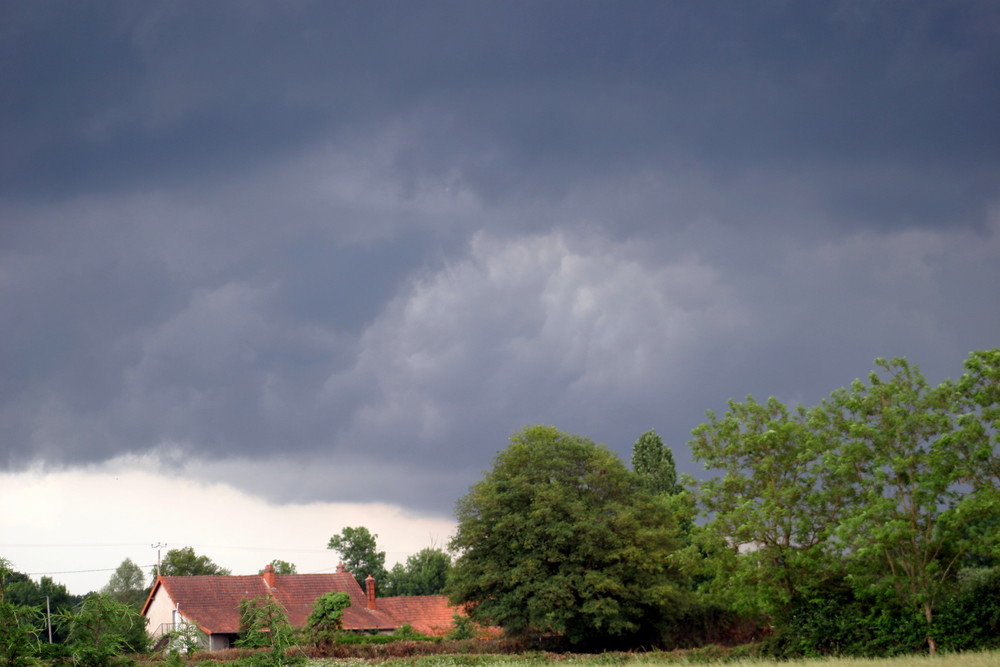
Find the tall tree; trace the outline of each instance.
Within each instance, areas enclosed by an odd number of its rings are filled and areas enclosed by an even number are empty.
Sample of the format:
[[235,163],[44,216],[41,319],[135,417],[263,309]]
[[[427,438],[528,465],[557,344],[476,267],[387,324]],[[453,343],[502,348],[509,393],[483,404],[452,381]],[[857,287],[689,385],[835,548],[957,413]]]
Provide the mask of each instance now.
[[583,437],[561,432],[550,426],[529,426],[512,435],[509,446],[496,457],[491,471],[457,503],[458,528],[450,546],[459,552],[448,587],[454,603],[468,605],[475,620],[500,626],[513,635],[559,635],[575,645],[587,642],[602,644],[654,630],[680,594],[671,576],[669,557],[677,544],[675,523],[664,501],[650,493],[610,450]]
[[840,538],[850,549],[856,579],[895,593],[902,603],[920,610],[926,622],[927,642],[932,654],[936,648],[934,610],[947,593],[964,556],[973,545],[965,525],[991,509],[967,494],[961,483],[969,474],[953,438],[959,394],[949,380],[935,387],[929,385],[917,367],[900,358],[875,361],[878,370],[871,372],[866,383],[858,379],[847,389],[835,391],[823,407],[839,437],[839,447],[829,456],[844,486],[857,490],[856,501],[839,527]]
[[654,430],[649,430],[641,435],[632,446],[632,463],[633,469],[640,477],[655,493],[673,495],[679,493],[682,489],[678,482],[675,461],[671,450]]
[[146,652],[149,640],[145,630],[146,620],[139,612],[126,605],[101,594],[90,594],[76,612],[69,617],[69,643],[72,650],[74,664],[86,667],[105,667],[111,664],[122,654]]
[[126,558],[113,573],[108,582],[102,589],[102,593],[111,599],[125,604],[136,610],[140,610],[148,593],[148,589],[145,584],[146,580],[141,568],[130,559]]
[[[51,577],[43,576],[36,582],[23,573],[14,571],[7,567],[5,579],[5,597],[11,604],[34,609],[50,618],[68,614],[82,598],[71,594],[65,585],[54,581]],[[52,624],[52,639],[54,643],[63,643],[67,636],[67,628],[61,624]],[[49,634],[46,630],[46,640]]]
[[402,596],[431,595],[440,594],[444,591],[449,571],[453,565],[450,556],[442,550],[433,548],[426,548],[408,557],[405,563],[397,563],[389,572],[386,589],[388,594]]
[[36,608],[13,601],[8,594],[8,583],[14,574],[8,562],[0,557],[0,665],[7,667],[27,667],[36,664],[36,657],[40,649],[40,637],[43,620],[40,611]]
[[1000,349],[974,351],[965,362],[965,372],[957,383],[959,428],[950,445],[962,454],[963,462],[963,481],[972,487],[973,493],[967,504],[976,504],[987,517],[965,525],[975,539],[974,549],[981,561],[1000,563]]
[[825,484],[823,458],[829,444],[825,436],[810,425],[810,412],[801,406],[791,410],[772,396],[763,404],[748,396],[744,402],[730,401],[727,412],[721,417],[709,410],[709,421],[693,430],[692,452],[707,468],[720,470],[722,474],[701,484],[698,496],[703,510],[711,519],[707,529],[729,544],[731,577],[717,580],[736,607],[743,612],[761,612],[773,616],[786,612],[795,597],[831,574],[834,561],[827,557],[827,550],[838,515],[839,499]]
[[196,554],[191,546],[169,550],[162,560],[160,566],[160,573],[165,576],[227,575],[231,574],[230,570],[222,567],[212,561],[208,556]]
[[366,577],[370,575],[378,581],[384,582],[388,576],[385,567],[385,551],[377,551],[377,535],[373,535],[365,526],[345,527],[342,532],[331,537],[328,543],[328,548],[337,551],[346,569],[353,574],[360,585],[364,587]]

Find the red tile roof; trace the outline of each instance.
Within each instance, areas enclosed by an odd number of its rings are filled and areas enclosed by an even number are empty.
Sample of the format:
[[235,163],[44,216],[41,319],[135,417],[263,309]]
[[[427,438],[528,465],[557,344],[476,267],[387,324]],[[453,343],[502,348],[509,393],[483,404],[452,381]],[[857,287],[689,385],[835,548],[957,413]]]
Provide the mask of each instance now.
[[334,573],[327,574],[275,575],[275,587],[269,591],[261,575],[226,576],[207,575],[201,576],[163,576],[158,579],[143,610],[144,614],[159,586],[165,590],[184,617],[194,622],[207,634],[234,633],[239,632],[239,604],[242,599],[256,597],[270,593],[285,609],[290,623],[298,628],[304,626],[315,601],[320,595],[329,592],[347,592],[351,598],[351,606],[344,610],[343,627],[350,630],[392,630],[402,624],[385,613],[366,609],[366,597],[350,573]]
[[184,617],[195,623],[207,634],[234,633],[239,632],[239,603],[244,599],[270,594],[285,608],[290,624],[303,628],[317,598],[326,592],[344,592],[349,594],[352,604],[344,610],[343,627],[348,630],[382,631],[393,630],[408,622],[418,632],[433,635],[444,635],[451,629],[453,610],[445,596],[422,596],[377,598],[375,611],[368,609],[366,594],[351,573],[273,575],[276,584],[269,591],[263,575],[224,576],[220,575],[192,576],[163,576],[158,578],[143,609],[144,615],[158,589],[162,588]]
[[377,608],[381,611],[385,611],[401,622],[399,624],[408,623],[417,631],[424,634],[437,636],[444,635],[451,631],[453,623],[453,615],[457,609],[450,605],[446,596],[440,595],[430,595],[428,596],[406,596],[382,598],[377,600]]

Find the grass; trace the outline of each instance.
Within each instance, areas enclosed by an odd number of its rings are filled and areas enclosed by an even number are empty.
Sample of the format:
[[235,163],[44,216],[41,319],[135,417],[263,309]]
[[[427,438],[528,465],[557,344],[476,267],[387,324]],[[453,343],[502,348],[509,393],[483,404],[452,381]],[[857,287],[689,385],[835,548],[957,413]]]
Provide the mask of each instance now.
[[1000,651],[954,654],[942,654],[932,658],[928,656],[909,656],[881,659],[847,658],[830,658],[779,662],[753,658],[719,661],[708,660],[703,656],[687,654],[682,652],[670,653],[571,655],[536,653],[509,655],[442,655],[395,659],[377,662],[354,659],[343,660],[315,659],[309,661],[307,667],[355,667],[377,665],[388,667],[643,667],[702,664],[718,664],[753,667],[880,667],[1000,667]]

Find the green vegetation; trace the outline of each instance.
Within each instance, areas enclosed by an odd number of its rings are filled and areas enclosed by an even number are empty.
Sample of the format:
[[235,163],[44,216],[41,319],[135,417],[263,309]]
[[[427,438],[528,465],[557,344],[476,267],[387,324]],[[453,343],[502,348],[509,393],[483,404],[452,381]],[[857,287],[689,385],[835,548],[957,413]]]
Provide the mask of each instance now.
[[132,607],[100,594],[89,595],[76,611],[66,619],[70,628],[68,641],[74,665],[86,667],[106,667],[126,662],[124,655],[146,652],[148,645],[148,639],[145,629],[145,619]]
[[328,543],[328,548],[337,551],[347,571],[353,574],[361,587],[365,588],[365,579],[370,575],[378,581],[385,581],[387,574],[385,567],[385,551],[377,551],[377,535],[373,535],[365,526],[345,527],[342,532],[331,537]]
[[474,620],[500,626],[514,637],[563,637],[572,645],[600,646],[615,641],[646,641],[667,621],[681,596],[678,576],[671,567],[670,555],[677,545],[676,522],[664,502],[637,479],[610,450],[580,436],[563,433],[549,426],[532,426],[512,435],[509,447],[496,457],[492,470],[457,503],[458,528],[450,546],[460,552],[448,586],[454,603],[467,605]]
[[[912,655],[940,652],[950,665],[1000,664],[998,653],[958,653],[1000,648],[1000,349],[972,352],[961,377],[932,385],[906,359],[875,360],[875,370],[811,406],[789,406],[776,399],[731,401],[722,415],[708,411],[706,422],[692,430],[691,451],[709,472],[702,481],[678,480],[672,452],[652,430],[642,434],[633,445],[631,470],[607,447],[550,426],[528,426],[515,433],[486,474],[457,504],[458,529],[450,545],[457,558],[436,548],[423,549],[387,572],[374,535],[364,527],[348,527],[328,541],[361,582],[371,573],[389,595],[433,594],[445,589],[470,615],[456,617],[451,637],[428,639],[405,627],[391,637],[345,634],[340,623],[350,597],[342,593],[319,597],[304,632],[292,631],[284,610],[268,597],[242,601],[241,649],[230,657],[248,667],[278,667],[313,656],[404,660],[413,665],[545,664],[555,660],[549,653],[524,653],[528,647],[564,650],[666,649],[672,652],[559,657],[560,664],[642,664],[762,661],[762,656],[789,659],[824,656],[908,656],[887,664],[938,664]],[[37,583],[0,558],[0,667],[107,666],[126,663],[147,649],[144,622],[137,612],[146,593],[140,568],[124,560],[100,594],[77,598],[46,576]],[[169,551],[161,566],[164,575],[225,574],[229,572],[188,547]],[[504,629],[505,639],[473,639],[483,627]],[[295,565],[276,559],[271,563],[279,574],[295,572]],[[173,654],[169,667],[195,660]],[[45,604],[52,608],[51,644]],[[822,664],[856,664],[844,659]]]
[[216,564],[207,556],[197,555],[192,547],[185,547],[169,550],[164,557],[159,567],[159,573],[164,576],[188,576],[211,575],[230,575],[231,571]]
[[388,573],[385,584],[381,588],[383,595],[398,596],[433,595],[440,594],[444,591],[452,565],[451,557],[443,550],[432,548],[426,548],[407,558],[405,564],[397,563]]
[[[297,573],[297,568],[295,564],[279,559],[273,559],[270,563],[276,574],[284,575]],[[263,575],[263,569],[258,573]]]
[[113,573],[108,583],[100,592],[107,597],[127,605],[135,610],[140,612],[150,589],[144,583],[145,577],[140,567],[130,559],[125,559]]
[[[967,375],[932,387],[906,359],[876,360],[877,370],[832,394],[817,406],[788,408],[773,398],[762,404],[749,397],[742,403],[731,401],[727,412],[694,430],[693,453],[709,468],[723,473],[696,487],[697,500],[708,521],[699,537],[704,545],[715,545],[702,559],[703,593],[775,629],[767,641],[768,650],[783,656],[833,654],[884,655],[942,648],[954,650],[997,646],[1000,606],[992,588],[998,564],[996,529],[1000,512],[997,398],[1000,351],[975,352],[966,363]],[[981,628],[970,627],[962,618],[976,618]]]
[[[910,656],[877,660],[853,658],[770,661],[764,659],[732,657],[725,652],[710,652],[660,653],[606,653],[594,655],[577,655],[532,653],[512,655],[440,655],[379,661],[375,664],[387,667],[540,667],[548,665],[563,667],[601,667],[611,665],[622,667],[647,667],[660,665],[710,664],[787,667],[994,667],[1000,663],[1000,652],[979,652],[950,655],[940,658]],[[307,667],[356,667],[360,662],[352,660],[312,660]]]
[[319,597],[314,604],[306,625],[306,635],[310,643],[319,647],[327,646],[336,640],[342,629],[342,620],[344,609],[350,606],[350,598],[347,593],[339,592],[330,592]]

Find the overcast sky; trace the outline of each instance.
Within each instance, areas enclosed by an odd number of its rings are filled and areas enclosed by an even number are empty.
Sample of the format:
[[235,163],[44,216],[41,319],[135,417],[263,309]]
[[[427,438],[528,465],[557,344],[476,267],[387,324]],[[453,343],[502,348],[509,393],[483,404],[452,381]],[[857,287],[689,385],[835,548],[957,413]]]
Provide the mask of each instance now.
[[[126,555],[145,565],[156,559],[148,544],[193,545],[239,574],[276,558],[333,568],[325,541],[345,525],[369,525],[397,558],[447,538],[454,504],[520,426],[541,422],[606,443],[627,460],[635,438],[654,427],[674,450],[681,471],[698,473],[685,443],[706,412],[748,394],[810,404],[870,370],[874,357],[906,356],[935,381],[959,375],[969,351],[1000,346],[1000,5],[995,2],[488,1],[422,2],[25,2],[0,2],[0,442],[0,555],[30,573],[114,568]],[[104,584],[104,573],[54,576],[78,593]],[[268,531],[278,522],[297,538]]]

